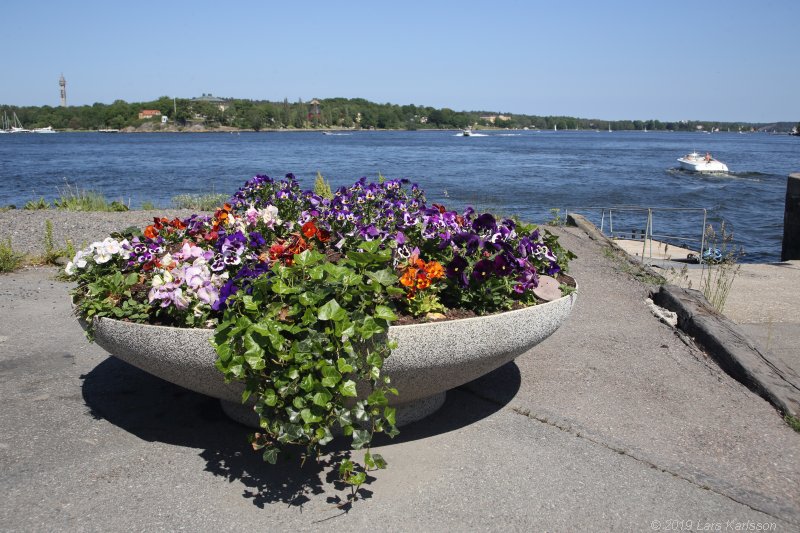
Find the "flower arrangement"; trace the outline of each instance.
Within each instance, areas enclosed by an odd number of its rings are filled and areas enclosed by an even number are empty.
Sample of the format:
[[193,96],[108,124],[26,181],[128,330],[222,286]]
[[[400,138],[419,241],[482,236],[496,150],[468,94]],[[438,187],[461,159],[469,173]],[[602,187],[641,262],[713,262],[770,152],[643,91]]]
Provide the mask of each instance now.
[[94,318],[105,317],[152,324],[215,329],[216,366],[228,379],[244,382],[243,402],[251,402],[263,428],[252,436],[252,446],[274,463],[283,444],[304,444],[307,456],[317,456],[333,436],[333,428],[352,438],[353,449],[365,448],[364,465],[345,459],[339,466],[340,479],[356,488],[364,482],[367,470],[385,467],[386,461],[368,448],[375,432],[396,435],[395,412],[387,398],[398,393],[381,369],[392,348],[385,335],[391,321],[443,319],[454,308],[483,314],[536,304],[540,275],[554,276],[565,270],[574,255],[560,247],[555,235],[527,224],[468,209],[461,214],[427,202],[423,190],[403,179],[368,183],[365,178],[337,190],[304,191],[291,173],[282,180],[254,176],[211,216],[194,215],[185,219],[157,218],[145,229],[130,228],[78,252],[66,268],[67,275],[78,284],[72,293],[77,313],[90,324]]

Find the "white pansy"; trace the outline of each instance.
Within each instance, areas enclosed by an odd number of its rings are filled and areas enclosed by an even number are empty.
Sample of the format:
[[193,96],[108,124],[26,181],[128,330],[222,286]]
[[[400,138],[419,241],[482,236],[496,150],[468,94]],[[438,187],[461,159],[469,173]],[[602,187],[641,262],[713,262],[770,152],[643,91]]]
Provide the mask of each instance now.
[[98,264],[102,264],[107,262],[111,260],[112,256],[111,254],[106,252],[103,248],[98,248],[93,257],[94,261]]
[[116,240],[108,236],[103,242],[103,247],[106,253],[113,255],[119,254],[122,249],[120,243]]
[[68,262],[65,268],[65,273],[70,276],[76,273],[76,269],[82,269],[86,267],[87,263],[85,258],[87,255],[87,250],[81,250],[76,252],[76,253],[72,260]]
[[128,260],[132,254],[131,249],[130,243],[127,239],[123,239],[119,244],[121,249],[119,253],[123,259]]
[[84,250],[77,251],[73,261],[76,267],[82,269],[86,267],[87,263],[86,256],[89,254]]
[[267,226],[272,227],[277,224],[279,226],[282,222],[279,216],[279,211],[277,207],[269,205],[261,211],[261,217],[263,221]]
[[152,287],[157,288],[169,283],[173,282],[174,278],[169,270],[163,270],[158,274],[154,275],[152,279]]
[[171,254],[167,253],[161,258],[160,262],[162,267],[167,268],[174,264],[175,262]]

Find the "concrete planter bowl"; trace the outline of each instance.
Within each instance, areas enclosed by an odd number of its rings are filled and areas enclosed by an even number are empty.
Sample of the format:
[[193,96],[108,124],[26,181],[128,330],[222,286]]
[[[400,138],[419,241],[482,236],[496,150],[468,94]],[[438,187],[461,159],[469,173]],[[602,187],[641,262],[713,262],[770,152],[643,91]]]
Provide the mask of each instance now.
[[[398,425],[404,425],[426,417],[441,407],[445,399],[446,391],[473,380],[515,359],[551,335],[568,317],[576,299],[575,293],[553,301],[519,310],[466,319],[389,327],[388,336],[399,345],[385,361],[384,369],[399,392],[399,397],[390,397],[390,403],[396,407]],[[257,417],[250,406],[241,404],[242,384],[225,382],[214,364],[217,355],[210,343],[214,330],[165,327],[132,323],[103,318],[96,321],[95,342],[112,355],[155,376],[199,393],[220,399],[226,414],[237,421],[257,427]]]

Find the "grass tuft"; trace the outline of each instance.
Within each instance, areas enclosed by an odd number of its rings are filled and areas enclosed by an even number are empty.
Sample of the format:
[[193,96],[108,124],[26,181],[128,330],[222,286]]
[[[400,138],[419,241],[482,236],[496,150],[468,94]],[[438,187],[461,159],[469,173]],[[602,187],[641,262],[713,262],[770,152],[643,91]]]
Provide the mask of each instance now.
[[25,255],[15,252],[14,252],[10,238],[4,241],[0,240],[0,272],[4,273],[11,272],[17,269],[21,266],[24,256]]
[[171,201],[177,209],[191,209],[203,211],[213,211],[229,200],[230,196],[220,193],[209,193],[207,194],[185,194],[174,196]]
[[129,207],[120,200],[109,202],[100,192],[82,189],[65,181],[65,186],[58,189],[59,193],[59,197],[53,201],[53,206],[57,208],[72,211],[128,211]]
[[37,200],[31,200],[25,203],[23,207],[24,210],[37,210],[48,209],[51,205],[43,198],[45,197],[41,197]]
[[703,261],[703,271],[700,283],[700,289],[708,301],[718,312],[722,313],[735,278],[742,267],[738,262],[744,252],[740,249],[735,249],[732,245],[733,233],[727,232],[723,221],[719,233],[715,232],[712,226],[708,225],[706,229],[706,245],[711,251],[719,250],[720,259]]
[[785,422],[796,432],[800,433],[800,419],[799,419],[788,414],[787,413],[784,417]]

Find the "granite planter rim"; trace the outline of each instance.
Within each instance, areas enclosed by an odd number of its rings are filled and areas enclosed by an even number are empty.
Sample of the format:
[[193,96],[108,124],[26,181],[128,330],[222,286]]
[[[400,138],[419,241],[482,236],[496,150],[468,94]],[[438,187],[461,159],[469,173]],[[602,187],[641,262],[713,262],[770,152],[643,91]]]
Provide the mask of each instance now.
[[[397,341],[397,348],[385,359],[384,370],[400,393],[399,397],[392,397],[389,402],[397,408],[399,425],[419,420],[441,407],[446,391],[473,380],[515,359],[551,335],[568,318],[577,296],[577,284],[575,291],[550,302],[494,314],[416,324],[392,325],[386,335],[391,340]],[[240,403],[243,386],[240,382],[225,383],[222,373],[215,366],[216,352],[210,343],[215,330],[210,328],[186,328],[129,322],[104,317],[95,319],[95,341],[110,354],[151,374],[193,391],[220,399],[226,413],[237,421],[254,425],[253,413]]]

